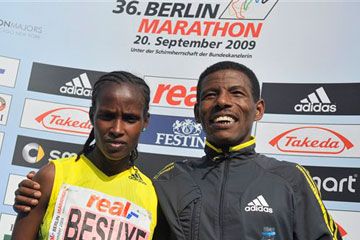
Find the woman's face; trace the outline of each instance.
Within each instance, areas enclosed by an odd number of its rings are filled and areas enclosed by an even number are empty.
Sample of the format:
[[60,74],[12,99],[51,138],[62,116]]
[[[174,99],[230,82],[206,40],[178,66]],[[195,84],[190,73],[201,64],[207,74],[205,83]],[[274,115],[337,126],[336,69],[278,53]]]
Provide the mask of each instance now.
[[97,150],[100,150],[103,156],[109,160],[118,161],[128,157],[133,149],[137,146],[139,137],[142,129],[146,127],[148,123],[148,116],[144,114],[144,98],[139,96],[139,89],[130,84],[124,83],[112,83],[111,82],[103,85],[98,94],[96,101],[96,106],[92,114],[91,118],[94,129],[96,145]]

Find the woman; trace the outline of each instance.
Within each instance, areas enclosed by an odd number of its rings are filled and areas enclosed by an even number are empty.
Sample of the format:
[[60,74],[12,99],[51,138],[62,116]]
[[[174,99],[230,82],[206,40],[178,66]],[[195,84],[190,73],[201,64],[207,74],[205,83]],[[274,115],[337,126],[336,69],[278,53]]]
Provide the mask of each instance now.
[[149,119],[149,112],[150,91],[144,80],[126,72],[112,72],[103,76],[95,83],[89,115],[93,128],[87,140],[81,153],[76,157],[66,158],[52,161],[38,172],[33,179],[40,184],[42,194],[39,200],[39,204],[27,214],[20,213],[17,218],[12,235],[13,239],[134,239],[151,239],[156,225],[156,219],[157,197],[151,181],[134,166],[134,162],[138,155],[136,149],[141,131],[147,127]]

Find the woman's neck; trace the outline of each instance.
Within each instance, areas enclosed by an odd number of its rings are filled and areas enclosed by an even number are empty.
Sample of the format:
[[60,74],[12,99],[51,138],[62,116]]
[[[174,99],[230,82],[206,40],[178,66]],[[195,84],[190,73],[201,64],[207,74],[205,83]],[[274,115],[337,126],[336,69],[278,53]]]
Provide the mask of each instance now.
[[108,160],[96,146],[90,153],[86,154],[86,157],[100,170],[106,175],[108,176],[112,176],[127,170],[130,168],[129,161],[129,157],[119,160]]

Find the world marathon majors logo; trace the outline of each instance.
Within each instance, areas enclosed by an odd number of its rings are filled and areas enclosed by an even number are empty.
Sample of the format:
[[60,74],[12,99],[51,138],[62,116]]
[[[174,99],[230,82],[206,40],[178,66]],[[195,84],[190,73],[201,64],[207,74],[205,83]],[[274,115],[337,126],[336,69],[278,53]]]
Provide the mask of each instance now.
[[15,165],[39,169],[48,163],[49,160],[53,160],[67,157],[76,156],[78,152],[82,149],[82,144],[69,143],[65,142],[54,141],[45,139],[29,137],[27,136],[18,135],[17,138],[12,161],[12,164]]
[[195,119],[189,118],[170,116],[159,115],[151,114],[151,120],[149,126],[146,130],[140,137],[140,143],[145,144],[157,145],[175,147],[190,148],[203,149],[205,146],[205,135],[200,124],[196,123]]
[[261,95],[266,103],[265,113],[282,114],[320,115],[360,115],[360,104],[354,104],[354,102],[360,102],[360,83],[305,83],[263,83]]
[[[80,98],[91,99],[94,84],[105,72],[83,69],[74,68],[61,66],[53,65],[43,63],[33,62],[28,88],[28,90],[52,94],[56,95]],[[50,82],[52,84],[43,84]]]
[[[178,49],[200,49],[239,50],[253,50],[256,46],[256,39],[260,37],[261,32],[264,21],[279,0],[258,0],[254,1],[244,0],[232,0],[227,3],[208,3],[158,2],[152,1],[146,2],[118,0],[113,10],[113,14],[123,14],[140,18],[140,23],[137,29],[137,34],[133,42],[135,47],[131,49],[134,52],[162,54],[167,54],[162,48],[167,49],[171,49],[175,47]],[[211,41],[215,37],[220,38],[220,41]],[[176,37],[167,39],[167,35]],[[159,49],[150,49],[154,45]],[[161,35],[154,39],[154,35]],[[209,54],[204,52],[203,57]],[[193,40],[195,36],[198,40]]]
[[360,168],[329,167],[309,166],[304,166],[310,173],[315,183],[320,191],[323,200],[333,201],[354,202],[360,202],[360,183],[358,179],[360,172]]
[[43,32],[43,27],[41,26],[37,26],[30,23],[24,22],[18,22],[8,19],[0,18],[0,31],[9,34],[24,37],[28,37],[36,39],[40,38]]

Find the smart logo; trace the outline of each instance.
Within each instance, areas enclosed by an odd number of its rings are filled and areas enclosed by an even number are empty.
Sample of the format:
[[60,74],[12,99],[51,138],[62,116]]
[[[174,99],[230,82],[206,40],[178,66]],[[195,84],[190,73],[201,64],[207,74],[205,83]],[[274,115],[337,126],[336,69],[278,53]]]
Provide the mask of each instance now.
[[24,136],[18,135],[16,143],[12,163],[14,165],[35,168],[40,168],[48,163],[48,161],[67,157],[76,156],[81,149],[83,145],[73,143],[69,143],[54,141],[43,139]]
[[321,88],[316,89],[316,91],[308,95],[308,97],[301,100],[300,103],[295,105],[294,110],[297,112],[325,112],[323,113],[330,112],[336,112],[336,105],[332,104],[325,91],[323,87],[319,87]]
[[72,81],[65,83],[66,84],[60,87],[60,92],[72,95],[84,96],[91,97],[92,93],[92,88],[88,77],[86,73],[82,73],[79,77],[73,78]]
[[29,163],[34,163],[38,162],[45,156],[43,148],[38,144],[36,143],[30,143],[26,145],[25,146],[22,151],[22,155],[24,160]]
[[356,202],[360,202],[360,183],[358,178],[360,173],[360,168],[350,168],[328,167],[306,166],[305,167],[311,174],[314,181],[321,193],[323,200],[337,201]]

